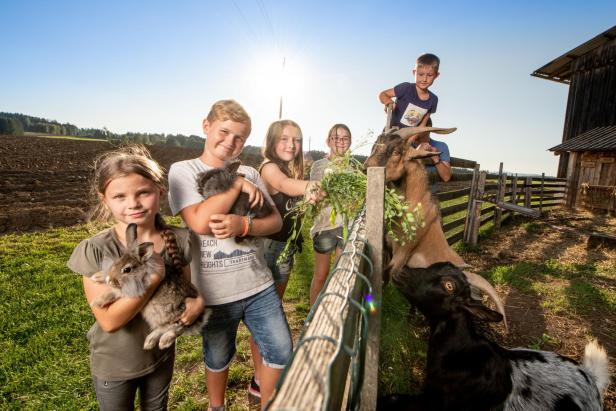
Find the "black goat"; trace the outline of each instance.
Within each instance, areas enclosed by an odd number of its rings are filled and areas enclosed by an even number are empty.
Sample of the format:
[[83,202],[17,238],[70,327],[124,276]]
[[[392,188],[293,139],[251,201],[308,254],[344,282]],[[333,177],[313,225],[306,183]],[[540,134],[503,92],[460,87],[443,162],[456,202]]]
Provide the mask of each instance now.
[[524,349],[506,349],[477,334],[472,317],[486,321],[497,322],[502,320],[501,314],[488,308],[471,298],[469,283],[461,271],[450,263],[437,263],[425,269],[404,269],[393,276],[393,282],[401,291],[410,303],[416,306],[426,317],[430,325],[430,332],[424,393],[416,395],[395,395],[378,399],[378,409],[405,410],[514,410],[518,411],[545,410],[602,410],[602,394],[609,382],[608,360],[605,351],[593,341],[586,346],[583,365],[552,352]]

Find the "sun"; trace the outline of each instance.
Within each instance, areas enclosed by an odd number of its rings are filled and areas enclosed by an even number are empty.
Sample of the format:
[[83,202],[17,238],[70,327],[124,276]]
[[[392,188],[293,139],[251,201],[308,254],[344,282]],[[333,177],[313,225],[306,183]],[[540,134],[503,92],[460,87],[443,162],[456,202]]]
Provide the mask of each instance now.
[[306,65],[301,63],[298,59],[288,58],[279,54],[263,54],[252,64],[249,74],[249,83],[252,89],[266,100],[275,99],[277,102],[281,96],[284,100],[289,99],[301,98],[302,93],[306,92],[308,77],[306,73]]

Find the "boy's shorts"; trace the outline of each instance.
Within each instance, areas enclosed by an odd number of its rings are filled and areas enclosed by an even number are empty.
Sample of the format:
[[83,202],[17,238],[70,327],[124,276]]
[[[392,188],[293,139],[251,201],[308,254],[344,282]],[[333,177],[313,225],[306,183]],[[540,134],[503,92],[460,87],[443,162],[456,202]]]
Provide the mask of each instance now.
[[265,250],[264,256],[268,267],[272,273],[273,277],[275,283],[287,283],[294,264],[295,247],[291,245],[286,259],[279,264],[276,263],[280,255],[285,248],[286,242],[279,241],[275,240],[267,239],[264,246]]
[[290,330],[279,298],[274,285],[254,295],[235,302],[207,307],[213,310],[208,322],[202,330],[204,362],[207,369],[216,372],[221,372],[229,366],[236,352],[236,341],[237,331],[240,321],[243,320],[253,337],[266,366],[273,368],[282,369],[291,357],[292,351],[292,342]]
[[323,254],[327,254],[333,252],[337,248],[343,249],[344,245],[343,236],[343,231],[342,227],[338,227],[338,228],[327,230],[322,231],[316,234],[313,238],[313,245],[314,251]]

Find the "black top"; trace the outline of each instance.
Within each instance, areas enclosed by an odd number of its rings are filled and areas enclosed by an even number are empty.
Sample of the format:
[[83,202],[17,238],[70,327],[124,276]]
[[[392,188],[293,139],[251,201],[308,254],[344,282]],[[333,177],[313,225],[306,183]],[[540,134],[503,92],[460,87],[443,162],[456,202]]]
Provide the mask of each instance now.
[[[298,230],[301,224],[301,219],[299,216],[296,221],[294,217],[297,213],[289,213],[302,196],[292,197],[282,192],[279,192],[271,196],[271,197],[276,207],[283,219],[283,225],[281,230],[274,234],[267,236],[267,238],[278,241],[286,242],[293,232],[294,224],[297,223],[297,228]],[[302,240],[301,234],[296,240],[296,244],[300,244]]]

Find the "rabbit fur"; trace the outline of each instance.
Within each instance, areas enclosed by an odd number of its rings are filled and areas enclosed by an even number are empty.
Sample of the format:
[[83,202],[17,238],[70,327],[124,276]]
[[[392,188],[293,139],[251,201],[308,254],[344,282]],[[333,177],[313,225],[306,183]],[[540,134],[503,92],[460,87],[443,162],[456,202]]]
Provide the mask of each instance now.
[[[224,168],[216,168],[200,173],[197,177],[197,184],[199,193],[206,199],[212,196],[229,190],[232,186],[234,181],[237,176],[244,176],[237,172],[241,163],[237,160],[226,164]],[[248,193],[241,192],[228,213],[243,216],[248,215],[250,212],[254,218],[262,218],[267,216],[274,210],[266,199],[262,206],[254,209],[250,208]],[[241,237],[236,237],[237,242],[241,241]]]
[[106,283],[112,286],[110,290],[102,294],[92,302],[92,306],[101,307],[107,306],[121,297],[139,297],[145,293],[150,284],[150,272],[162,272],[164,277],[154,293],[142,309],[140,313],[151,329],[144,343],[143,349],[151,349],[157,346],[161,349],[171,346],[180,334],[195,335],[199,334],[211,314],[211,310],[207,309],[190,325],[181,324],[178,319],[185,310],[184,300],[188,297],[195,298],[199,295],[196,287],[189,281],[185,279],[182,272],[172,264],[167,266],[166,271],[162,269],[159,259],[152,258],[154,251],[154,245],[150,242],[137,244],[137,224],[129,224],[126,230],[126,248],[124,254],[117,259],[111,266],[106,275],[100,272],[92,276],[92,280],[101,283]]

